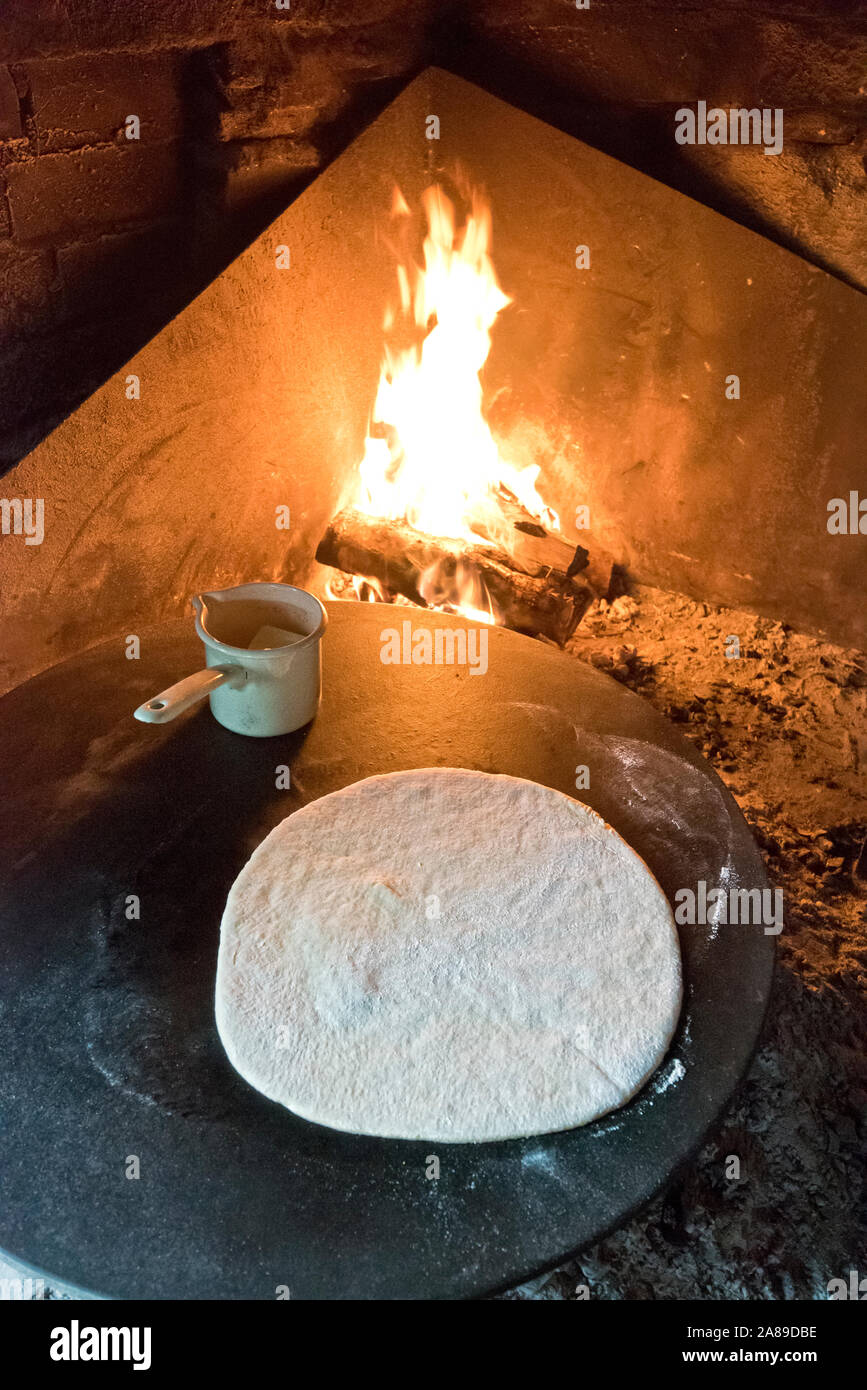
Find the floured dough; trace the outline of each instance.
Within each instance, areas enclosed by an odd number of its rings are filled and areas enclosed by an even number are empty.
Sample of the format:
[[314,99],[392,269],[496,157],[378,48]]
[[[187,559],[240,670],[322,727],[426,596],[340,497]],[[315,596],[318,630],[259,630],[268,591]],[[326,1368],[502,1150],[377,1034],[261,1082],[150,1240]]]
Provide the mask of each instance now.
[[668,900],[639,856],[589,808],[556,791],[512,777],[434,768],[374,777],[313,802],[280,823],[257,849],[231,888],[222,922],[216,993],[216,1022],[230,1061],[254,1087],[303,1117],[337,1129],[372,1135],[444,1141],[480,1141],[532,1135],[581,1125],[625,1103],[660,1064],[676,1026],[681,1002],[680,952]]

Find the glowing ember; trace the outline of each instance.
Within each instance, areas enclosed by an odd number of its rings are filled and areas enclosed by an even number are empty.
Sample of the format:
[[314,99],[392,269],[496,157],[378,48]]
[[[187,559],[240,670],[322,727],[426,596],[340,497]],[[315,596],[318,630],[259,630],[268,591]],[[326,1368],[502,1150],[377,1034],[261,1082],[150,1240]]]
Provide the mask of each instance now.
[[[518,468],[503,459],[483,414],[480,373],[490,350],[492,325],[511,300],[501,289],[490,257],[491,219],[489,208],[478,194],[473,194],[471,211],[462,229],[456,229],[454,207],[439,186],[431,186],[422,197],[427,223],[422,268],[412,263],[398,265],[399,307],[389,308],[385,318],[385,352],[354,507],[373,516],[403,520],[422,533],[454,539],[457,554],[463,542],[497,541],[507,530],[497,499],[506,490],[548,528],[559,529],[559,521],[537,490],[538,466]],[[484,586],[468,564],[432,566],[418,586],[428,605],[464,613],[479,621],[497,621]],[[392,212],[396,218],[410,215],[405,201],[397,189]]]
[[325,596],[330,599],[345,599],[352,597],[360,601],[373,603],[386,601],[387,597],[378,581],[372,577],[357,575],[345,576],[345,582],[341,584],[333,579],[326,582],[325,589]]
[[418,585],[419,593],[429,607],[451,612],[458,612],[474,621],[494,625],[496,621],[493,604],[485,584],[472,565],[458,558],[453,566],[443,561],[429,566],[422,575]]

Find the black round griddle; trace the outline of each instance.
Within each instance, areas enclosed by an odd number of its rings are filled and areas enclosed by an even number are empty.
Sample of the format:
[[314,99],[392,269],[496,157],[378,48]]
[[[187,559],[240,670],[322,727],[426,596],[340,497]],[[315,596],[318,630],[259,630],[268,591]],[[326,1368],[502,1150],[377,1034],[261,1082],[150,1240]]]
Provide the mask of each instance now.
[[[472,675],[466,666],[383,665],[380,634],[405,620],[401,609],[330,604],[322,711],[308,731],[270,740],[245,739],[218,726],[205,706],[165,726],[142,726],[131,717],[137,704],[202,663],[191,621],[143,631],[140,660],[127,660],[121,637],[52,668],[0,700],[0,803],[4,821],[0,885],[0,1246],[14,1259],[82,1291],[129,1298],[274,1298],[280,1285],[294,1298],[457,1298],[500,1289],[543,1270],[624,1220],[688,1158],[731,1095],[753,1051],[769,992],[774,940],[759,927],[681,928],[687,994],[683,1016],[667,1062],[628,1107],[579,1130],[486,1145],[450,1145],[373,1139],[335,1132],[301,1120],[253,1090],[230,1068],[214,1027],[213,990],[220,918],[229,886],[254,848],[277,822],[302,804],[372,774],[426,766],[458,766],[528,778],[576,796],[600,812],[644,858],[670,897],[682,886],[767,887],[759,855],[732,797],[691,747],[643,701],[587,665],[506,630],[489,631],[488,673]],[[459,619],[412,610],[413,627],[458,627]],[[276,789],[279,766],[291,765],[292,790]],[[575,792],[577,766],[590,767],[590,789]],[[432,1153],[441,1161],[438,1181],[426,1176]]]

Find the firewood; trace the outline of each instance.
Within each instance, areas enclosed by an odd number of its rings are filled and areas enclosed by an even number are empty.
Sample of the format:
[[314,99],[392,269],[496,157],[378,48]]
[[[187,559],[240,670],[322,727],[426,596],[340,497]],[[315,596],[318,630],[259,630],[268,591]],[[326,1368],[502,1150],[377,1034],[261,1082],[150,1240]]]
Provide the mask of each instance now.
[[611,556],[592,535],[583,532],[581,543],[569,541],[562,533],[548,530],[526,510],[514,495],[503,487],[497,497],[504,527],[508,528],[507,538],[492,536],[480,525],[478,533],[502,542],[509,555],[512,566],[542,578],[552,572],[565,572],[570,578],[579,575],[593,587],[597,597],[608,599],[615,597],[618,578],[618,567]]
[[588,583],[567,576],[565,569],[548,568],[545,577],[516,568],[507,554],[498,547],[430,536],[409,526],[405,521],[379,518],[346,508],[332,519],[316,551],[317,562],[370,579],[420,605],[428,606],[418,586],[424,574],[436,565],[440,576],[454,575],[459,563],[467,564],[484,584],[501,622],[514,630],[543,635],[563,646],[574,631],[596,594]]

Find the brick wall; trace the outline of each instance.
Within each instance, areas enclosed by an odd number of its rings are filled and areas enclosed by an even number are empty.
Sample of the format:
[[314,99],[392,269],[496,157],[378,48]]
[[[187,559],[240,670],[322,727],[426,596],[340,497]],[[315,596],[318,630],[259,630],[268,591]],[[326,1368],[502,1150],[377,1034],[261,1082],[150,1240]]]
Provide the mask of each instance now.
[[[507,100],[517,87],[522,91],[524,109],[758,231],[862,289],[867,289],[867,8],[866,0],[589,0],[589,8],[578,10],[574,0],[473,0],[467,34],[452,38],[443,64]],[[785,147],[781,155],[768,158],[756,147],[682,146],[673,140],[675,111],[704,99],[710,106],[780,107],[784,112]]]
[[[269,0],[68,0],[5,0],[0,10],[0,473],[13,464],[209,281],[427,61],[427,27],[435,6],[431,0],[292,0],[288,14]],[[129,115],[140,120],[140,139],[126,138]]]
[[[288,12],[271,0],[5,0],[0,11],[0,473],[17,460],[222,268],[421,66],[436,61],[781,242],[862,288],[867,287],[865,216],[867,133],[867,20],[862,0],[718,0],[591,0],[586,11],[565,0],[291,0]],[[784,106],[787,136],[785,154],[771,159],[754,149],[684,148],[673,142],[673,115],[678,105],[703,99],[711,103]],[[127,140],[124,121],[132,113],[141,119],[140,140]]]

